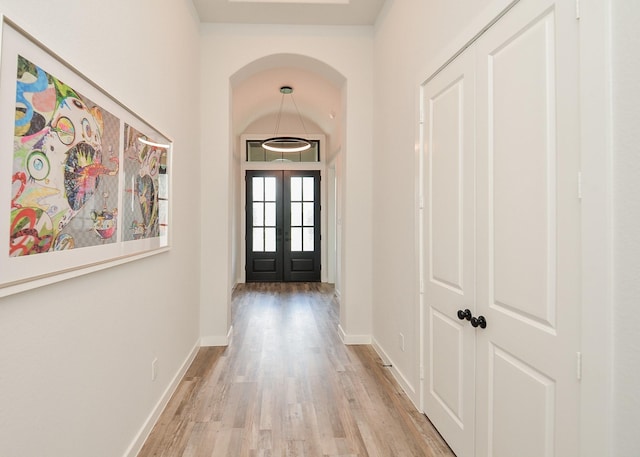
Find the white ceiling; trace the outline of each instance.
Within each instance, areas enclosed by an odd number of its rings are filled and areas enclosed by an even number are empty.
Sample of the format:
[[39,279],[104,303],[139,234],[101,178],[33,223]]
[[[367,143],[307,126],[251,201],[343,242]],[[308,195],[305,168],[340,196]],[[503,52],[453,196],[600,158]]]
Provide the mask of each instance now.
[[[234,129],[237,133],[242,132],[254,122],[258,121],[266,116],[271,117],[280,109],[280,103],[283,102],[282,112],[297,115],[296,105],[302,115],[312,121],[327,134],[335,133],[339,120],[341,107],[341,88],[334,85],[329,81],[315,72],[304,68],[287,66],[274,68],[258,72],[240,83],[233,86],[233,115]],[[285,85],[294,89],[292,96],[282,96],[279,88]],[[272,131],[276,123],[271,120],[267,120],[269,127],[268,133]]]
[[386,0],[192,0],[202,22],[219,23],[281,24],[324,25],[373,25],[383,5]]

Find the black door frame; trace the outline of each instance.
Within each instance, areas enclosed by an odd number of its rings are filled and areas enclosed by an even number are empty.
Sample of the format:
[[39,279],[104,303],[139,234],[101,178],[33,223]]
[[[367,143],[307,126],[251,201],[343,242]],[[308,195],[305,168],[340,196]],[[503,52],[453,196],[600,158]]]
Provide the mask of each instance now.
[[[320,281],[322,252],[321,235],[322,226],[321,219],[321,170],[288,170],[245,170],[245,278],[246,282],[259,281],[283,281],[287,282]],[[299,250],[291,251],[292,230],[304,232],[303,222],[292,228],[291,209],[291,181],[293,177],[314,177],[313,200],[313,251]],[[254,177],[275,177],[275,194],[260,201],[264,207],[270,206],[276,210],[276,221],[265,222],[257,231],[263,233],[270,232],[271,239],[275,238],[276,250],[272,251],[256,252],[252,250],[254,233],[253,218],[253,202],[252,194]],[[305,215],[310,201],[306,195],[298,202],[305,207]]]

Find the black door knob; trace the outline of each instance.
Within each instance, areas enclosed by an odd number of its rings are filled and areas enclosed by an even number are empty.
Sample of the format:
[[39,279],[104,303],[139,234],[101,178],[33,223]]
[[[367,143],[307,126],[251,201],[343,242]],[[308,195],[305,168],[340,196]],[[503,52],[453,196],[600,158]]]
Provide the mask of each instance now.
[[471,324],[476,329],[479,325],[479,327],[483,329],[487,327],[486,319],[482,316],[478,316],[478,318],[474,317],[470,318]]
[[457,311],[457,315],[460,320],[465,320],[463,319],[470,320],[472,319],[472,314],[470,310],[468,309],[463,310],[465,311],[459,310]]

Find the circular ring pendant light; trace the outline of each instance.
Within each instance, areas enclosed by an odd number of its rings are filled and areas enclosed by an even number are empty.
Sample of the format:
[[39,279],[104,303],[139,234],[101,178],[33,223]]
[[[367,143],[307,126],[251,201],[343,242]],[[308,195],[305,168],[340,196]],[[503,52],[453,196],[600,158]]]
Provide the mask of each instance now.
[[284,100],[285,95],[290,95],[303,128],[305,134],[307,133],[304,124],[304,122],[293,97],[293,88],[289,86],[283,86],[279,89],[282,95],[279,111],[277,116],[276,125],[273,137],[263,141],[261,145],[264,149],[275,152],[288,153],[305,151],[311,147],[311,143],[303,138],[295,137],[285,137],[277,135],[279,128]]
[[307,150],[311,147],[310,143],[306,140],[302,138],[290,137],[275,137],[265,140],[262,144],[262,148],[275,152],[299,152]]

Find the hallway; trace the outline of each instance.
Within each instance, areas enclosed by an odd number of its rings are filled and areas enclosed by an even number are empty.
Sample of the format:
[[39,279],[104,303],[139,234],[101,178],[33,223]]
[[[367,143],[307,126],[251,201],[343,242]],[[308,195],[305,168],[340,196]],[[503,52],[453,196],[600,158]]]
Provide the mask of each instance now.
[[331,285],[318,283],[252,283],[238,285],[234,293],[232,307],[233,335],[229,347],[202,347],[141,451],[139,457],[306,456],[450,457],[454,456],[426,418],[417,412],[370,346],[344,346],[337,335],[338,307]]

